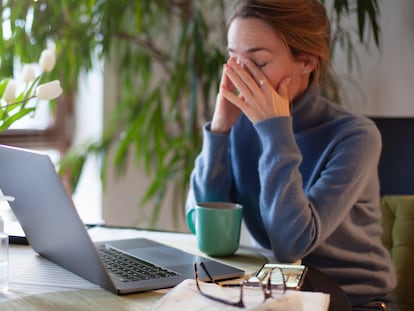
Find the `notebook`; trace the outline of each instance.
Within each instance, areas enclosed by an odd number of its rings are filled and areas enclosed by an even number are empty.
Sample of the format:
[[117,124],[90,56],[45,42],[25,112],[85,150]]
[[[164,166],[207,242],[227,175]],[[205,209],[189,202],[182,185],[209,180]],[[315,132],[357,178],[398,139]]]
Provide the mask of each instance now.
[[[4,196],[15,198],[9,204],[25,233],[30,245],[38,254],[96,284],[107,290],[118,294],[122,294],[173,287],[184,280],[194,278],[194,272],[193,263],[203,261],[207,266],[210,273],[218,280],[238,277],[244,275],[244,271],[234,267],[210,259],[184,252],[176,248],[143,238],[93,243],[85,227],[78,214],[71,198],[67,193],[48,155],[24,149],[0,145],[0,189]],[[116,268],[105,268],[103,259],[100,254],[101,250],[109,252],[111,257],[119,258],[119,253],[130,260],[151,262],[161,274],[147,279],[142,269],[138,274],[138,280],[132,280],[127,276],[114,276],[127,264],[119,260]],[[208,280],[206,275],[201,274],[200,278]]]

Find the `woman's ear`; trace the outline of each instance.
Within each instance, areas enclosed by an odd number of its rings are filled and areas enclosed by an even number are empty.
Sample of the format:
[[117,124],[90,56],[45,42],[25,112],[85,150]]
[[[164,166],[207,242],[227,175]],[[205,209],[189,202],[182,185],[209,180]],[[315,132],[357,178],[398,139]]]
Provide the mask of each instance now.
[[303,65],[302,72],[304,74],[310,74],[315,68],[317,64],[317,57],[313,55],[309,54],[304,54],[299,57],[301,60]]

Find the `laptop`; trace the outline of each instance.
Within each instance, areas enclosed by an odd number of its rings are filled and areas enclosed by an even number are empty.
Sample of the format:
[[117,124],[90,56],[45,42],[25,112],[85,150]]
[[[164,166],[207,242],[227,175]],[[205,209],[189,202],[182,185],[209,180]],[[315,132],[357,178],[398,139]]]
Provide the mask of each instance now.
[[[244,275],[244,271],[208,258],[194,255],[149,239],[141,238],[94,243],[91,239],[84,224],[78,214],[71,198],[67,193],[48,155],[24,149],[0,145],[0,189],[4,195],[15,199],[9,204],[24,232],[30,245],[38,254],[109,291],[119,294],[124,294],[173,287],[185,279],[194,278],[194,262],[204,262],[212,276],[217,280],[235,278]],[[125,260],[137,262],[144,264],[150,263],[149,268],[135,270],[132,277],[119,270],[127,265],[126,263],[119,264],[119,260]],[[106,267],[109,260],[100,253],[107,253],[118,262],[118,266]],[[207,276],[200,270],[200,279],[209,280]]]

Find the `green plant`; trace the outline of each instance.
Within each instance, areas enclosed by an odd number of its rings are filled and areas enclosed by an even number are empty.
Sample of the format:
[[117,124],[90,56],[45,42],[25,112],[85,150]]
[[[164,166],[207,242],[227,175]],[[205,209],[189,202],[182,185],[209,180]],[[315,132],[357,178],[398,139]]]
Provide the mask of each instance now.
[[[332,60],[340,49],[346,54],[349,71],[352,72],[353,68],[359,66],[358,53],[355,51],[358,44],[362,45],[367,49],[373,38],[376,48],[380,48],[380,37],[381,33],[378,19],[380,15],[380,8],[377,0],[319,0],[327,8],[331,23],[332,40],[331,45],[331,56]],[[326,96],[337,102],[341,102],[340,91],[341,81],[337,79],[332,69],[331,70],[323,90]]]
[[[72,183],[75,188],[87,157],[94,152],[102,157],[102,180],[105,181],[109,150],[115,150],[114,162],[120,176],[124,171],[129,153],[133,152],[138,162],[144,163],[145,170],[153,179],[141,204],[150,202],[153,207],[152,225],[156,224],[167,190],[171,188],[174,195],[172,205],[177,219],[181,215],[188,185],[189,176],[196,156],[201,147],[201,125],[211,117],[222,64],[226,61],[225,44],[225,11],[231,5],[228,1],[156,0],[86,0],[82,1],[74,0],[55,1],[39,0],[35,2],[6,0],[0,3],[0,23],[10,23],[11,35],[7,38],[0,28],[5,48],[0,51],[1,72],[10,72],[13,66],[13,60],[17,55],[24,61],[32,60],[31,52],[41,49],[39,43],[52,39],[56,44],[59,60],[56,70],[66,90],[75,89],[73,84],[81,71],[90,69],[94,55],[117,64],[116,74],[119,81],[119,98],[114,111],[112,121],[106,128],[100,140],[73,149],[62,163],[62,169],[71,171]],[[380,11],[376,0],[333,0],[331,14],[336,27],[333,47],[346,48],[353,58],[353,30],[343,26],[342,21],[345,16],[358,16],[359,42],[363,44],[372,33],[379,44],[379,29],[377,19]],[[330,80],[327,94],[332,97],[338,96],[335,80]]]

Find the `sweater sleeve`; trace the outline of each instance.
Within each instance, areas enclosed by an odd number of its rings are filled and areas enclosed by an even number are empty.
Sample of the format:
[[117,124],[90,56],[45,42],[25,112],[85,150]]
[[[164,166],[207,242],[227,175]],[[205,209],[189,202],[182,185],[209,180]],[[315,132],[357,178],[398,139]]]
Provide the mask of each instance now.
[[[281,261],[293,261],[304,257],[311,252],[329,237],[347,216],[350,210],[358,199],[375,172],[381,146],[380,138],[369,126],[354,124],[346,129],[326,147],[323,163],[318,163],[317,174],[310,188],[305,191],[299,168],[302,160],[302,155],[296,143],[292,128],[292,119],[287,117],[262,121],[255,125],[263,147],[263,151],[259,161],[259,171],[261,190],[259,201],[260,211],[275,257]],[[276,136],[275,133],[284,133]]]
[[197,202],[208,201],[231,201],[230,193],[232,186],[231,168],[229,156],[229,134],[219,134],[210,132],[210,122],[203,129],[203,144],[201,152],[196,159],[194,168],[190,180],[190,189],[186,203],[186,210],[191,209]]

